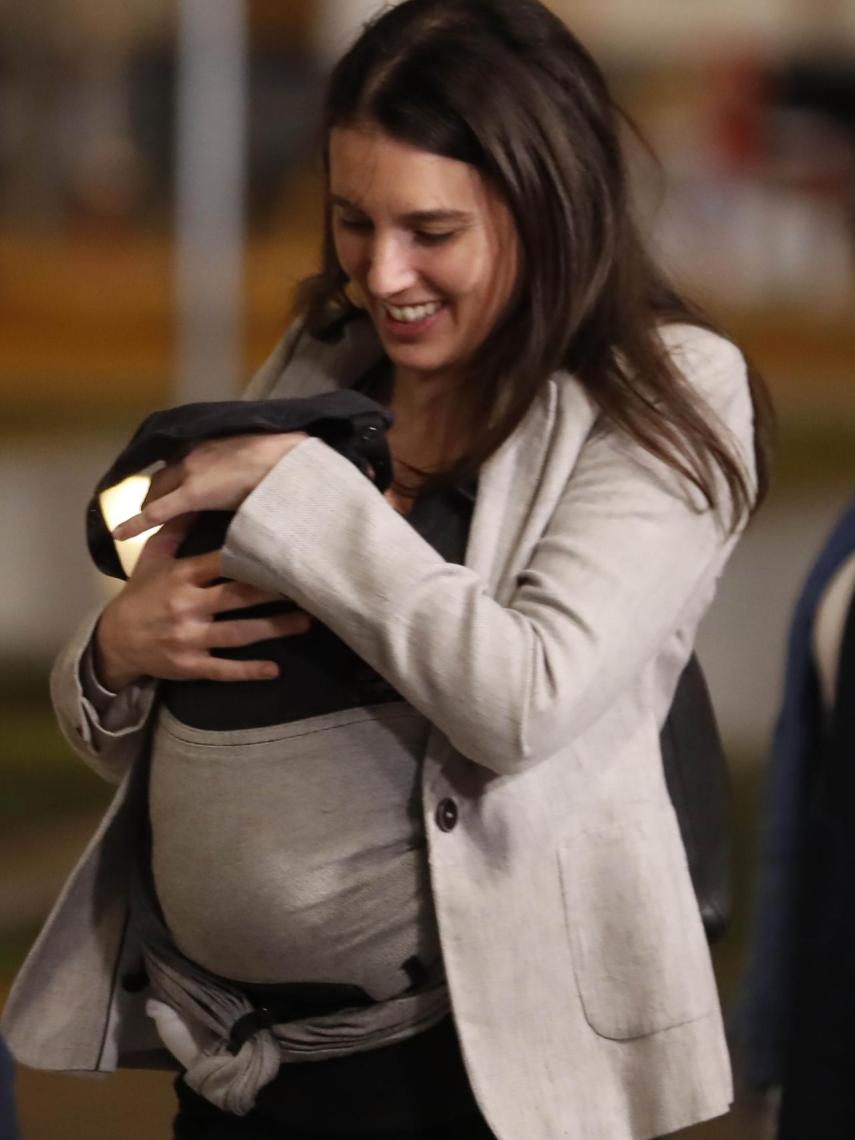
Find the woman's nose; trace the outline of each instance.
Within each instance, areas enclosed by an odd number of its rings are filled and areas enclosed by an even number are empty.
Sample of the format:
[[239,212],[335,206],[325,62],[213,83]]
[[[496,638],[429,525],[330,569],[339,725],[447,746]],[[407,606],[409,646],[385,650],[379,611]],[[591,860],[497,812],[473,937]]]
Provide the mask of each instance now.
[[401,242],[392,237],[377,236],[370,254],[370,263],[366,277],[366,285],[372,295],[383,298],[393,296],[409,287],[415,280],[417,275],[407,251]]

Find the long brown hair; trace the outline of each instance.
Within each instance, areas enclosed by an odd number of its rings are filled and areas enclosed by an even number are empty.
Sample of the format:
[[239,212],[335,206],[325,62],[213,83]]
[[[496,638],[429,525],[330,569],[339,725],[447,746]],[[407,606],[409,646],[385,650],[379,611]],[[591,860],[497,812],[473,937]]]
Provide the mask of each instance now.
[[[370,123],[403,143],[472,165],[495,187],[513,214],[522,253],[520,279],[503,316],[469,363],[466,383],[460,389],[466,423],[480,426],[455,464],[427,481],[437,485],[473,475],[513,431],[550,375],[560,368],[572,371],[604,414],[642,446],[695,484],[711,507],[717,506],[716,480],[723,477],[733,508],[733,526],[750,514],[767,489],[768,402],[761,379],[749,368],[754,409],[757,486],[754,490],[732,446],[670,360],[656,329],[666,323],[687,322],[713,329],[711,322],[673,287],[646,252],[633,217],[619,132],[622,116],[595,61],[564,24],[537,0],[405,0],[372,21],[331,73],[324,113],[326,152],[332,129]],[[309,332],[324,338],[357,314],[345,292],[347,281],[335,255],[328,207],[321,273],[302,284],[295,305]]]

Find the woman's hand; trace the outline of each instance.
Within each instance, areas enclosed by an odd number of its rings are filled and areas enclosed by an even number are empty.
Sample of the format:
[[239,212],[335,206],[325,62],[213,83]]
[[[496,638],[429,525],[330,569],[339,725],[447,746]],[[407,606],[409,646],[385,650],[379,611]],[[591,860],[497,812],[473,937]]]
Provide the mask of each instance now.
[[298,611],[263,618],[214,620],[216,614],[283,599],[237,581],[213,584],[220,572],[220,552],[177,559],[174,555],[189,526],[188,517],[168,524],[148,541],[133,573],[121,592],[107,605],[97,627],[94,644],[98,678],[113,692],[142,677],[179,680],[205,679],[224,682],[274,679],[278,674],[277,666],[268,660],[240,661],[211,656],[211,649],[245,646],[264,640],[307,632],[311,617]]
[[193,448],[183,459],[166,465],[155,473],[141,512],[114,529],[113,536],[119,540],[126,540],[187,513],[203,510],[236,510],[281,459],[308,436],[303,432],[268,434],[247,434],[206,441]]

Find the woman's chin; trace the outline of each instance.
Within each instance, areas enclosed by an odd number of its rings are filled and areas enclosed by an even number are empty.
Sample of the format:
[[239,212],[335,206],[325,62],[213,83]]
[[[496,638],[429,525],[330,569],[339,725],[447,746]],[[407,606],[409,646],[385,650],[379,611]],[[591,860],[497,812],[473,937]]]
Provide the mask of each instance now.
[[450,367],[453,362],[449,360],[448,355],[426,345],[403,345],[399,342],[390,341],[386,338],[382,338],[387,356],[397,368],[410,370],[415,372],[434,373]]

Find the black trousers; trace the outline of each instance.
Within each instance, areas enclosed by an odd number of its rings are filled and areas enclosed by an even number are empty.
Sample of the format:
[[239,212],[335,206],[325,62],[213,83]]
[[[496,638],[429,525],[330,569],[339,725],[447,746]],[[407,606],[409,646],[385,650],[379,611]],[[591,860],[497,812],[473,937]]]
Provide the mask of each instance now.
[[[425,1129],[414,1128],[396,1132],[322,1133],[305,1131],[261,1121],[253,1114],[246,1118],[233,1117],[216,1109],[205,1100],[201,1105],[193,1103],[180,1092],[181,1109],[175,1123],[173,1140],[358,1140],[412,1140],[496,1140],[481,1116],[468,1120],[454,1122]],[[190,1092],[190,1097],[197,1101],[203,1100]]]
[[496,1140],[478,1109],[469,1086],[451,1017],[433,1028],[399,1044],[331,1060],[284,1064],[275,1080],[260,1091],[253,1111],[241,1118],[218,1109],[189,1088],[180,1076],[174,1083],[180,1107],[174,1123],[173,1140]]

